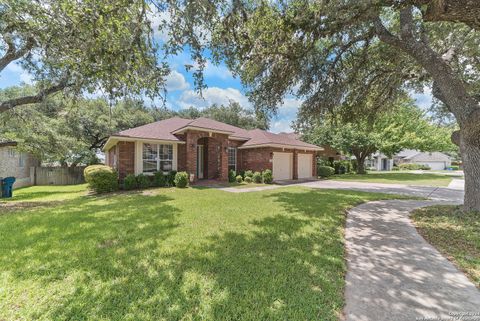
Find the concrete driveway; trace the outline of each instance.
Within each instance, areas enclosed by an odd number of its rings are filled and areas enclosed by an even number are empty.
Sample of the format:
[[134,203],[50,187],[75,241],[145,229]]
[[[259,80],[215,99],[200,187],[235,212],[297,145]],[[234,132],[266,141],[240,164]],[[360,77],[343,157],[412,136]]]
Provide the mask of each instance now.
[[[300,185],[317,188],[341,189],[400,194],[425,197],[430,199],[423,201],[401,200],[378,201],[365,203],[348,211],[346,227],[347,271],[346,279],[344,319],[348,321],[370,321],[453,320],[480,320],[480,291],[450,262],[420,236],[409,218],[409,213],[416,208],[438,204],[461,204],[463,200],[463,189],[459,183],[455,189],[438,187],[416,186],[329,181],[316,181]],[[453,318],[462,314],[472,318]]]

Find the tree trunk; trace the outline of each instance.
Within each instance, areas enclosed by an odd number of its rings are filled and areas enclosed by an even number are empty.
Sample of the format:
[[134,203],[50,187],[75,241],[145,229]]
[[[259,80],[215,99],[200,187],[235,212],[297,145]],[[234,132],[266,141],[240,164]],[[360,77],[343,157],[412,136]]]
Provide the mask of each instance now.
[[[472,132],[468,127],[466,128],[461,128],[460,133],[460,151],[462,156],[465,181],[464,210],[467,211],[480,211],[480,137],[477,129]],[[480,124],[476,125],[480,127]]]
[[357,164],[357,168],[356,173],[359,174],[366,174],[365,166],[365,162],[366,156],[361,154],[354,154],[355,156],[355,160]]

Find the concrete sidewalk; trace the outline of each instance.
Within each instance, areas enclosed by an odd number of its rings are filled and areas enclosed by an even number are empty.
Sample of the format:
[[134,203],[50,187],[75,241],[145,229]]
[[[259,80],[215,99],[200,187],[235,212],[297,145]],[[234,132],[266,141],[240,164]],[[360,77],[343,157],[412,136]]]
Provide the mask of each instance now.
[[392,200],[372,202],[360,205],[348,212],[346,228],[347,270],[345,295],[346,301],[344,316],[346,321],[380,321],[389,320],[401,321],[422,320],[422,318],[431,318],[437,320],[453,320],[452,313],[479,313],[476,320],[480,320],[480,291],[468,280],[466,276],[421,237],[409,219],[409,212],[415,208],[447,202],[443,201],[414,201]]

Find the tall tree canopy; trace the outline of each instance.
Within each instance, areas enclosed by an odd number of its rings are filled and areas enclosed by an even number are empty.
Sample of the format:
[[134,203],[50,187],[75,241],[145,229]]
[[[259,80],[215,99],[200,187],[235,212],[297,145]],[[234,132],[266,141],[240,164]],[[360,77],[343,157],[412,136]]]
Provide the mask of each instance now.
[[33,76],[38,88],[28,95],[0,101],[0,112],[22,105],[40,102],[48,95],[61,91],[72,93],[87,91],[103,90],[113,98],[129,94],[157,96],[162,93],[165,75],[169,72],[167,66],[159,60],[163,57],[157,55],[157,49],[152,39],[152,31],[148,16],[150,8],[145,0],[87,0],[83,1],[65,0],[47,0],[43,1],[23,0],[5,0],[0,3],[0,72],[10,64],[18,63]]
[[302,134],[303,139],[311,143],[319,145],[328,145],[347,154],[355,156],[357,172],[361,174],[365,173],[364,163],[367,158],[378,151],[390,157],[405,149],[415,149],[423,151],[440,151],[451,152],[456,149],[450,140],[451,128],[434,124],[425,116],[425,112],[414,105],[410,99],[393,102],[388,113],[381,113],[372,118],[370,114],[357,115],[353,118],[349,115],[341,112],[330,113],[321,118],[316,117],[312,118],[308,115],[299,117],[295,124],[296,130]]
[[180,41],[187,42],[196,53],[206,48],[213,51],[215,59],[225,61],[250,89],[250,96],[257,108],[274,112],[286,95],[294,94],[306,100],[301,109],[317,115],[340,104],[355,109],[364,106],[365,93],[372,91],[378,96],[374,100],[379,109],[389,107],[381,101],[388,100],[403,91],[419,90],[429,85],[433,90],[433,94],[457,120],[460,130],[451,137],[460,146],[466,178],[465,210],[480,210],[480,108],[479,104],[480,48],[479,20],[480,2],[472,0],[420,0],[318,1],[298,0],[276,1],[191,1],[169,1],[170,26],[175,25],[179,31],[172,41],[173,47]]

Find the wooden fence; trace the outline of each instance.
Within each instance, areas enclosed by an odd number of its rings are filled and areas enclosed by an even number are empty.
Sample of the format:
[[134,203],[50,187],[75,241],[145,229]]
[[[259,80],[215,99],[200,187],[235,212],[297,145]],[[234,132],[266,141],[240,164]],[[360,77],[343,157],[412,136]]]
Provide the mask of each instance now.
[[65,167],[30,167],[30,176],[32,185],[71,185],[80,184],[85,182],[84,178],[83,173],[85,167],[80,167],[69,168]]

